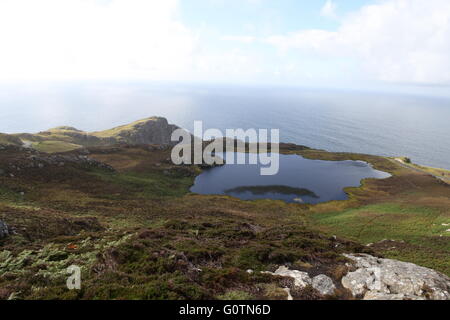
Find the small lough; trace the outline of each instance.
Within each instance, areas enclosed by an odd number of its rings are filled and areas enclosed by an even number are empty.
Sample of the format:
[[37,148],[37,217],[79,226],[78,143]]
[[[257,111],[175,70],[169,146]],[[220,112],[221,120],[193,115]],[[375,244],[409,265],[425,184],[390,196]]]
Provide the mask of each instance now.
[[[228,195],[244,200],[250,200],[267,199],[280,200],[290,203],[304,203],[315,204],[335,200],[346,200],[348,196],[343,189],[347,187],[360,187],[362,179],[371,178],[382,179],[390,177],[390,174],[382,171],[376,170],[369,164],[365,162],[348,160],[344,161],[334,161],[312,160],[296,155],[280,155],[279,162],[279,170],[276,175],[268,176],[260,176],[260,169],[265,166],[258,164],[227,164],[206,170],[197,177],[190,191],[195,193],[207,195]],[[236,152],[231,155],[236,156]]]

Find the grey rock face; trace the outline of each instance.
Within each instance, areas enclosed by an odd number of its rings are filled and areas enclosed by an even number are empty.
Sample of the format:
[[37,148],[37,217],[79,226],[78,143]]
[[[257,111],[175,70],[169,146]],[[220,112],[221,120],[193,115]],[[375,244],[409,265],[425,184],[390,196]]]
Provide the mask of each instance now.
[[154,144],[165,145],[172,144],[171,139],[172,132],[179,128],[174,125],[168,123],[167,119],[158,117],[157,117],[138,123],[133,126],[133,130],[125,130],[118,134],[118,141],[133,144]]
[[10,232],[9,233],[9,228],[6,223],[1,220],[0,221],[0,239],[2,239],[8,236]]
[[347,274],[342,280],[342,285],[351,291],[354,296],[364,297],[364,299],[377,300],[390,300],[394,299],[399,300],[410,299],[419,300],[423,299],[442,300],[450,300],[450,278],[440,273],[428,268],[418,266],[414,264],[388,259],[383,259],[364,254],[359,255],[344,255],[349,259],[353,260],[353,264],[356,270]]
[[332,295],[335,291],[336,288],[331,278],[325,275],[322,274],[317,276],[312,279],[312,287],[319,291],[322,295]]

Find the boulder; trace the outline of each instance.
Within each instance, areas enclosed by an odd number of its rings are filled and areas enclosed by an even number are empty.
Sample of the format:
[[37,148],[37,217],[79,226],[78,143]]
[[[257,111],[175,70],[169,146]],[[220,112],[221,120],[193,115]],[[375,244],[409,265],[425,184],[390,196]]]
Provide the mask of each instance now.
[[333,280],[329,277],[323,274],[317,276],[312,279],[312,287],[318,291],[323,295],[330,295],[334,294],[336,287],[333,282]]
[[342,284],[345,288],[349,289],[354,296],[363,298],[369,300],[419,300],[423,299],[440,300],[450,300],[450,278],[436,271],[410,263],[389,259],[384,259],[371,256],[366,254],[352,255],[346,255],[346,257],[352,261],[351,265],[355,268],[355,271],[350,272],[342,278]]
[[312,284],[312,281],[308,274],[308,273],[296,270],[290,270],[286,267],[284,266],[280,266],[274,273],[270,272],[263,272],[266,273],[271,274],[275,276],[288,277],[290,277],[294,279],[294,285],[298,287],[303,288],[307,286]]
[[7,224],[1,220],[0,221],[0,239],[2,239],[6,237],[10,234],[10,232],[9,228]]
[[297,270],[290,270],[285,266],[281,266],[274,272],[263,272],[271,275],[285,277],[289,277],[294,279],[294,285],[299,288],[304,288],[310,285],[315,289],[322,295],[332,295],[335,291],[336,287],[331,278],[323,274],[317,276],[311,279],[308,273]]

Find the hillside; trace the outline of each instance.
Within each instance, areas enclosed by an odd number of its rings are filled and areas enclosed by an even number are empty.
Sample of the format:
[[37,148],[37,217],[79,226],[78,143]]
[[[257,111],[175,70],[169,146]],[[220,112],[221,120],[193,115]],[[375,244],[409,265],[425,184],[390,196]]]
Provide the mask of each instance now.
[[4,134],[0,134],[0,143],[19,145],[23,144],[40,151],[49,153],[70,151],[85,147],[102,146],[118,144],[159,144],[163,145],[171,143],[170,138],[172,132],[179,127],[169,124],[165,118],[159,117],[151,117],[145,119],[139,120],[129,124],[103,131],[93,132],[85,132],[69,126],[62,126],[46,130],[35,134],[25,133],[9,135]]
[[[130,145],[93,147],[53,155],[7,145],[0,152],[0,232],[0,299],[283,299],[319,299],[388,298],[406,299],[427,298],[446,298],[446,292],[450,291],[450,279],[431,270],[387,259],[372,258],[382,257],[415,263],[449,275],[450,236],[445,225],[450,222],[450,187],[431,176],[403,167],[398,162],[382,157],[343,153],[334,153],[297,146],[280,144],[281,153],[298,154],[312,159],[335,160],[349,159],[368,161],[376,168],[392,173],[392,178],[381,180],[367,179],[360,188],[348,188],[349,200],[324,203],[316,205],[292,204],[271,200],[243,201],[227,196],[210,196],[193,194],[188,191],[197,175],[204,169],[198,166],[173,166],[169,160],[170,148],[162,145]],[[391,278],[397,282],[387,283],[384,292],[360,292],[350,284],[367,278],[353,278],[359,274],[368,274],[363,265],[378,266],[396,272]],[[66,268],[74,263],[82,269],[82,289],[70,291],[65,287]],[[123,133],[123,129],[113,129],[107,136]],[[408,289],[403,285],[412,279],[416,285]],[[412,272],[411,279],[397,278],[399,274],[406,276]],[[74,132],[74,128],[60,128],[56,130]]]
[[22,145],[22,142],[18,137],[11,135],[0,133],[0,144],[9,145],[14,145],[18,146]]

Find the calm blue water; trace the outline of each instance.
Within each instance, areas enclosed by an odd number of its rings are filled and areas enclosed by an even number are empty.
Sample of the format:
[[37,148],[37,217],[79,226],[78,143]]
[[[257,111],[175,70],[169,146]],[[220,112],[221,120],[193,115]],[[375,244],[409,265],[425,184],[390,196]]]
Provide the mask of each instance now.
[[335,200],[346,200],[347,196],[343,189],[347,187],[360,187],[361,180],[367,178],[376,178],[380,179],[390,177],[388,173],[376,170],[366,163],[361,161],[326,161],[306,159],[296,155],[280,155],[280,171],[274,176],[260,176],[260,165],[235,165],[230,164],[206,170],[197,177],[191,191],[200,194],[223,194],[236,197],[244,200],[269,199],[281,200],[291,203],[297,202],[302,203],[317,203]]
[[409,156],[417,163],[450,169],[450,99],[402,95],[294,89],[173,86],[169,88],[146,83],[125,84],[117,83],[77,83],[61,85],[0,85],[0,132],[35,132],[59,125],[68,125],[89,131],[105,129],[154,115],[166,116],[171,122],[192,130],[194,120],[203,120],[205,127],[224,129],[229,128],[279,128],[282,141],[290,142],[333,151],[357,152],[390,156]]

